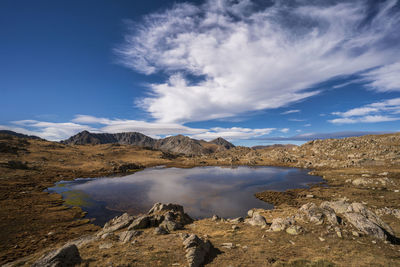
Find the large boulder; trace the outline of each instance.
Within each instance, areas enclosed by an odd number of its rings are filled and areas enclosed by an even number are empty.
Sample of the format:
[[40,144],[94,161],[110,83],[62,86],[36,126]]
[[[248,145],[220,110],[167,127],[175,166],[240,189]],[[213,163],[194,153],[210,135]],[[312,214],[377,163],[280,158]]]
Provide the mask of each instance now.
[[101,235],[113,232],[123,228],[127,226],[133,222],[134,218],[135,217],[128,214],[129,213],[125,213],[120,216],[118,216],[112,219],[104,225],[102,231],[98,234]]
[[44,255],[30,267],[72,267],[80,263],[81,263],[82,260],[79,253],[78,248],[74,245],[68,245]]
[[338,219],[333,209],[329,207],[318,207],[313,203],[309,203],[305,204],[300,208],[300,212],[304,215],[306,219],[313,223],[318,224],[316,225],[323,224],[324,222],[328,222],[331,224],[336,224],[338,223]]

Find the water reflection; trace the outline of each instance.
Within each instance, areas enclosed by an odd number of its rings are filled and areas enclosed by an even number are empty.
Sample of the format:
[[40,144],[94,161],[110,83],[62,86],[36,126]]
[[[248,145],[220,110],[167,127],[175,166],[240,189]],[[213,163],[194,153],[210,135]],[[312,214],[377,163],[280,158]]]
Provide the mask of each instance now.
[[[61,193],[68,203],[68,195],[74,195],[74,202],[88,212],[88,217],[97,219],[97,223],[100,224],[115,215],[115,211],[127,211],[133,214],[146,212],[155,202],[182,204],[190,215],[196,218],[208,217],[214,214],[225,217],[231,217],[244,216],[249,208],[271,208],[272,206],[255,198],[252,194],[265,190],[285,190],[291,188],[300,188],[305,187],[310,183],[322,182],[322,178],[308,175],[306,170],[290,168],[264,167],[240,167],[234,168],[212,167],[199,167],[190,169],[168,168],[151,168],[128,176],[112,178],[82,179],[69,182],[62,182],[48,190]],[[76,198],[80,195],[84,196],[84,200],[80,201]]]

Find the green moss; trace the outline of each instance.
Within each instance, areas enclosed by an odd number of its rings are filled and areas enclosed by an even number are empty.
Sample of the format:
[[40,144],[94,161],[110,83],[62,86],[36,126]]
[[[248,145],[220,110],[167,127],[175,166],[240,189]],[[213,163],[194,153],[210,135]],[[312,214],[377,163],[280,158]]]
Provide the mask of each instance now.
[[82,191],[67,191],[63,193],[64,200],[66,205],[72,206],[87,207],[93,207],[95,204],[93,200],[91,199],[89,195]]

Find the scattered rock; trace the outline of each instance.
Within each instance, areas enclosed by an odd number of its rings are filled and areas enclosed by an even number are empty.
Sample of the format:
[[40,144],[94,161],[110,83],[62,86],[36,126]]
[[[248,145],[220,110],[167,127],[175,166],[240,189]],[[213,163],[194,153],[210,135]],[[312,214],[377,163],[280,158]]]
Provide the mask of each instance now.
[[233,225],[232,228],[232,230],[236,231],[236,230],[240,229],[237,225]]
[[102,236],[103,234],[116,231],[125,227],[132,223],[132,222],[134,219],[134,217],[126,213],[125,213],[120,216],[118,216],[114,218],[105,224],[103,228],[98,234],[98,236]]
[[82,260],[80,256],[78,248],[74,245],[68,245],[44,255],[37,261],[31,266],[34,267],[57,267],[70,266],[74,266],[80,263],[81,263]]
[[243,217],[240,217],[236,218],[227,220],[232,223],[240,223],[244,222],[244,218]]

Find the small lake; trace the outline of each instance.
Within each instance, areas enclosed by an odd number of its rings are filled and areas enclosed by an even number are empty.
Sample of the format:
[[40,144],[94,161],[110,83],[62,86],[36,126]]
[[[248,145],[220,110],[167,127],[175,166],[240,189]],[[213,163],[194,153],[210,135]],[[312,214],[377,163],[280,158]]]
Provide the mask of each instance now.
[[87,212],[87,218],[95,218],[94,224],[102,225],[110,219],[125,212],[133,214],[146,213],[155,202],[167,203],[175,203],[183,205],[186,212],[194,218],[210,217],[214,214],[228,218],[232,218],[246,215],[248,210],[252,208],[259,208],[270,209],[272,205],[257,199],[253,193],[269,190],[283,191],[287,189],[304,188],[310,184],[324,182],[321,177],[308,175],[308,170],[292,168],[270,167],[251,167],[242,166],[234,168],[220,167],[168,168],[157,167],[144,170],[127,176],[119,177],[77,179],[73,181],[60,181],[54,187],[48,188],[48,192],[56,192],[61,194],[67,205],[80,207]]

